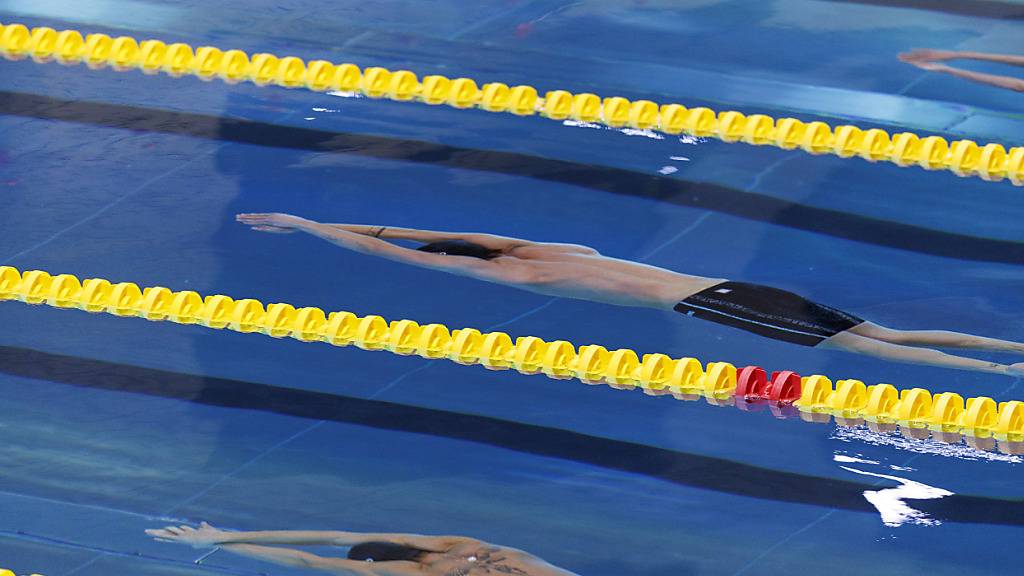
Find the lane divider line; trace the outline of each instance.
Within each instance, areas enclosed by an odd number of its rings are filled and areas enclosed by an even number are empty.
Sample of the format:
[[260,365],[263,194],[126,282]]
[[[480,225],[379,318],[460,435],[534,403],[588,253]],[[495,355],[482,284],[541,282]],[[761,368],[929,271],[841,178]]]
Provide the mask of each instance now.
[[857,379],[831,380],[822,374],[803,377],[792,371],[768,372],[757,365],[740,368],[726,362],[702,363],[693,357],[673,358],[661,353],[640,355],[631,349],[609,350],[599,345],[576,346],[564,340],[548,342],[533,336],[513,337],[501,331],[484,333],[472,328],[451,329],[439,323],[422,325],[412,320],[388,321],[377,315],[358,316],[346,311],[327,312],[316,307],[295,307],[286,303],[265,304],[253,299],[235,299],[222,295],[202,296],[192,291],[175,292],[165,287],[140,287],[136,284],[95,278],[82,281],[70,274],[53,275],[37,270],[23,272],[4,265],[0,269],[0,301],[9,300],[64,309],[75,309],[242,332],[379,351],[480,366],[493,370],[509,370],[561,380],[576,379],[590,385],[607,385],[620,390],[640,390],[651,396],[670,395],[680,400],[706,399],[711,404],[732,405],[749,410],[767,406],[779,417],[795,414],[810,422],[827,422],[833,417],[842,425],[865,423],[877,429],[898,427],[947,438],[950,434],[1015,443],[1024,442],[1024,401],[997,402],[989,397],[964,398],[955,392],[933,393],[923,388],[897,390],[893,385],[882,383],[869,386]]
[[0,55],[13,60],[30,57],[37,62],[84,63],[92,69],[110,67],[118,71],[139,70],[146,74],[193,75],[205,80],[218,78],[229,83],[248,82],[292,88],[359,93],[374,99],[386,98],[396,101],[415,101],[433,105],[445,104],[458,109],[478,109],[524,116],[539,115],[556,121],[573,120],[616,128],[623,127],[719,139],[724,142],[802,150],[813,155],[830,154],[845,158],[857,156],[868,161],[949,171],[960,176],[976,176],[989,181],[1008,180],[1015,185],[1024,185],[1024,148],[991,143],[981,145],[965,138],[951,142],[938,135],[922,137],[910,132],[890,133],[878,128],[865,130],[853,125],[832,126],[820,121],[805,122],[792,118],[775,118],[761,114],[746,115],[737,111],[717,111],[704,107],[688,108],[679,104],[601,96],[556,89],[541,93],[531,85],[510,86],[496,81],[480,85],[472,79],[429,75],[420,78],[415,72],[317,60],[307,62],[297,57],[229,50],[213,47],[120,37],[41,27],[31,28],[19,23],[0,24]]

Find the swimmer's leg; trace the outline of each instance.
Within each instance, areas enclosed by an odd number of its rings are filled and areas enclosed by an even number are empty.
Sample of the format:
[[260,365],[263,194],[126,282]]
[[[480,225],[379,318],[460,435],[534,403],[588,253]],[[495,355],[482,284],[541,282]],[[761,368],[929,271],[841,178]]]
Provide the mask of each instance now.
[[927,346],[1024,353],[1024,343],[1003,340],[949,331],[929,330],[898,330],[885,327],[869,322],[865,322],[847,330],[851,333],[889,343],[910,346]]
[[899,345],[855,334],[851,330],[837,334],[822,342],[818,347],[838,349],[896,361],[957,369],[1009,375],[1024,375],[1024,364],[1009,366],[993,362],[951,355],[937,350]]

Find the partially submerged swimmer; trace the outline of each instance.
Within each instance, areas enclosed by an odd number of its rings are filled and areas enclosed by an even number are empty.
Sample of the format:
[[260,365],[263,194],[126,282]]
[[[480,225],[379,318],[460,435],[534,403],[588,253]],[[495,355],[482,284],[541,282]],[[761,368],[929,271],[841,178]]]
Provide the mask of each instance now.
[[[885,327],[783,290],[755,284],[685,274],[645,264],[603,256],[592,248],[574,244],[546,243],[479,233],[453,233],[380,226],[319,223],[290,214],[239,214],[236,219],[258,231],[278,233],[305,232],[354,251],[422,267],[470,277],[552,296],[593,301],[623,306],[648,307],[669,310],[795,344],[844,350],[897,361],[1008,375],[1024,375],[1024,363],[1008,365],[944,353],[929,347],[942,347],[1020,353],[1024,354],[1024,343],[1014,342],[942,330],[901,330]],[[396,245],[386,240],[410,240],[424,243],[417,250]]]
[[[341,575],[362,576],[467,576],[491,574],[506,574],[518,576],[577,576],[521,550],[491,544],[471,538],[456,536],[429,536],[389,533],[359,533],[339,531],[280,531],[232,532],[219,530],[203,522],[198,529],[187,526],[170,526],[145,532],[159,541],[185,544],[200,548],[218,548],[243,556],[287,566],[315,569]],[[325,546],[350,547],[346,558],[326,557],[295,549],[283,548],[278,545]]]

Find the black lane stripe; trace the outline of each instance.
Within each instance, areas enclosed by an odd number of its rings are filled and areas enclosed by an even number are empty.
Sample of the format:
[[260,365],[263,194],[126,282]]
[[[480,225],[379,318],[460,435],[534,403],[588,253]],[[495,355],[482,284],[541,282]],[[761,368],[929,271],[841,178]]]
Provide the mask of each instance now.
[[[763,468],[739,462],[502,419],[263,384],[166,371],[50,353],[24,348],[0,346],[0,373],[75,386],[182,400],[210,406],[258,411],[468,441],[546,457],[551,457],[645,476],[680,485],[772,501],[805,504],[853,511],[877,513],[862,495],[865,490],[879,489],[868,484],[825,478]],[[1024,501],[955,495],[938,500],[912,501],[909,505],[927,511],[939,520],[1004,525],[1024,525]]]
[[833,2],[872,5],[901,8],[909,8],[927,11],[986,18],[1014,20],[1024,19],[1024,5],[1016,3],[993,0],[829,0]]
[[261,146],[357,155],[513,175],[580,186],[615,194],[645,198],[677,205],[713,211],[751,220],[858,242],[957,259],[1018,264],[1024,263],[1024,243],[972,236],[805,205],[714,184],[692,182],[621,169],[539,157],[525,154],[463,148],[416,140],[336,132],[117,104],[68,100],[39,95],[0,91],[0,114],[72,122],[123,129],[156,132]]

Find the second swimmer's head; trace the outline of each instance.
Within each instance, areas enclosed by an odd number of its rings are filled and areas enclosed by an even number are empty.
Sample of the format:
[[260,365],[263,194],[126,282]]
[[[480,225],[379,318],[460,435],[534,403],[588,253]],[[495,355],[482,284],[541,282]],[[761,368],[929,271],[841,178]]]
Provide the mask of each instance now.
[[473,257],[488,260],[492,259],[501,255],[501,251],[490,249],[480,245],[462,240],[448,240],[430,243],[422,246],[416,250],[427,252],[445,255]]

